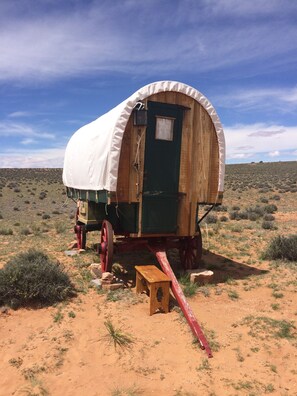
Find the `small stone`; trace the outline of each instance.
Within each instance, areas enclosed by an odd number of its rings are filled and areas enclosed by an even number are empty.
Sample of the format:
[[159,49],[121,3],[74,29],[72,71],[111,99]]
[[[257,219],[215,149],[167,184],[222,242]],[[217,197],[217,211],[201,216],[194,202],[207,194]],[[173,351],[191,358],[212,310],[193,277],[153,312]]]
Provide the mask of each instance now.
[[197,269],[196,272],[192,272],[190,275],[190,282],[192,283],[196,283],[202,285],[204,285],[210,283],[213,279],[213,275],[214,275],[213,271],[207,270],[202,270],[198,272],[197,273]]
[[3,314],[8,314],[9,310],[9,307],[5,306],[1,306],[3,307],[0,307],[0,313]]
[[97,278],[98,279],[92,279],[90,282],[90,286],[92,287],[96,287],[98,289],[102,289],[102,284],[101,280]]
[[64,254],[67,256],[74,256],[79,254],[80,253],[76,250],[68,250],[64,251]]
[[96,263],[92,263],[89,267],[91,274],[93,278],[93,279],[100,278],[102,277],[102,273],[101,264]]
[[102,288],[105,290],[113,291],[121,288],[125,288],[124,287],[123,283],[116,283],[106,284],[102,283]]
[[112,281],[113,279],[113,274],[109,272],[103,272],[102,275],[102,281]]

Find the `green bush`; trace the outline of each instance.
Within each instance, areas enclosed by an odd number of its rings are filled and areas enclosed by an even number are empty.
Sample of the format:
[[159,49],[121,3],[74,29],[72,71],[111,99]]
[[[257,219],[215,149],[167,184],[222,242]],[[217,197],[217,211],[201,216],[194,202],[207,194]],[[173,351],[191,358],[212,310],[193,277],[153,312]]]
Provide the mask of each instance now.
[[268,221],[274,221],[275,219],[275,218],[272,214],[268,213],[264,215],[263,220]]
[[8,229],[4,228],[0,229],[0,235],[13,235],[13,230],[9,228]]
[[205,222],[208,224],[213,224],[217,223],[218,219],[217,215],[210,214],[205,218]]
[[285,259],[291,261],[297,261],[297,235],[285,236],[280,236],[280,235],[274,238],[273,238],[263,255],[265,259],[270,259],[274,260],[281,259]]
[[262,223],[262,228],[264,229],[268,229],[266,230],[271,229],[276,229],[276,228],[273,222],[271,221],[265,221],[265,219]]
[[268,204],[270,205],[266,205],[264,208],[265,213],[267,213],[271,214],[277,211],[277,209],[278,209],[276,205],[272,204]]
[[59,263],[53,262],[43,252],[31,249],[27,252],[18,254],[8,262],[0,271],[0,305],[3,304],[13,305],[17,300],[17,305],[26,305],[37,302],[43,305],[49,305],[67,298],[75,294],[74,288],[67,274],[64,272]]

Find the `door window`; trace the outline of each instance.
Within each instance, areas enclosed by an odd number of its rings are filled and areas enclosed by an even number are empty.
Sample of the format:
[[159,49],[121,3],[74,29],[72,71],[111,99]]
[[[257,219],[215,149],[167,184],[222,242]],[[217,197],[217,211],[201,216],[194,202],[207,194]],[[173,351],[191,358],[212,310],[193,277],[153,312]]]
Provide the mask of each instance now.
[[173,141],[173,136],[174,124],[175,118],[163,117],[156,116],[156,125],[155,138],[159,140]]

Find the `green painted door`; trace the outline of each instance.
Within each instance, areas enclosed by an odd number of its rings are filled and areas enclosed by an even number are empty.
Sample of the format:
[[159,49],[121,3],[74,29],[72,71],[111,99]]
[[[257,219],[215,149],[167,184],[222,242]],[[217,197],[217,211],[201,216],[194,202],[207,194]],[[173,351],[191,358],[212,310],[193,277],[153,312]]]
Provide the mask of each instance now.
[[178,196],[179,174],[182,127],[183,109],[179,106],[156,102],[148,102],[148,124],[146,134],[144,170],[143,191],[142,222],[142,233],[175,233],[177,229]]

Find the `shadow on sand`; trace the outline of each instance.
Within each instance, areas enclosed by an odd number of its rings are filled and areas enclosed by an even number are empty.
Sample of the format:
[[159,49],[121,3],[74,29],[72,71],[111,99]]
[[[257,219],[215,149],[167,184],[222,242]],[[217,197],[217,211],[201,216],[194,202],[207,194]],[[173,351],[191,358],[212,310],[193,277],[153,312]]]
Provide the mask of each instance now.
[[[247,278],[251,276],[259,276],[268,272],[243,263],[239,262],[209,251],[204,250],[201,264],[199,269],[202,268],[212,270],[214,273],[212,284],[216,284],[223,283],[231,279],[237,280]],[[127,287],[135,287],[135,265],[155,265],[159,268],[161,268],[155,256],[148,251],[144,250],[140,251],[119,254],[114,256],[114,261],[113,270],[118,277],[123,279]],[[185,273],[181,265],[178,252],[175,248],[167,252],[167,256],[172,269],[177,277],[178,278]]]

